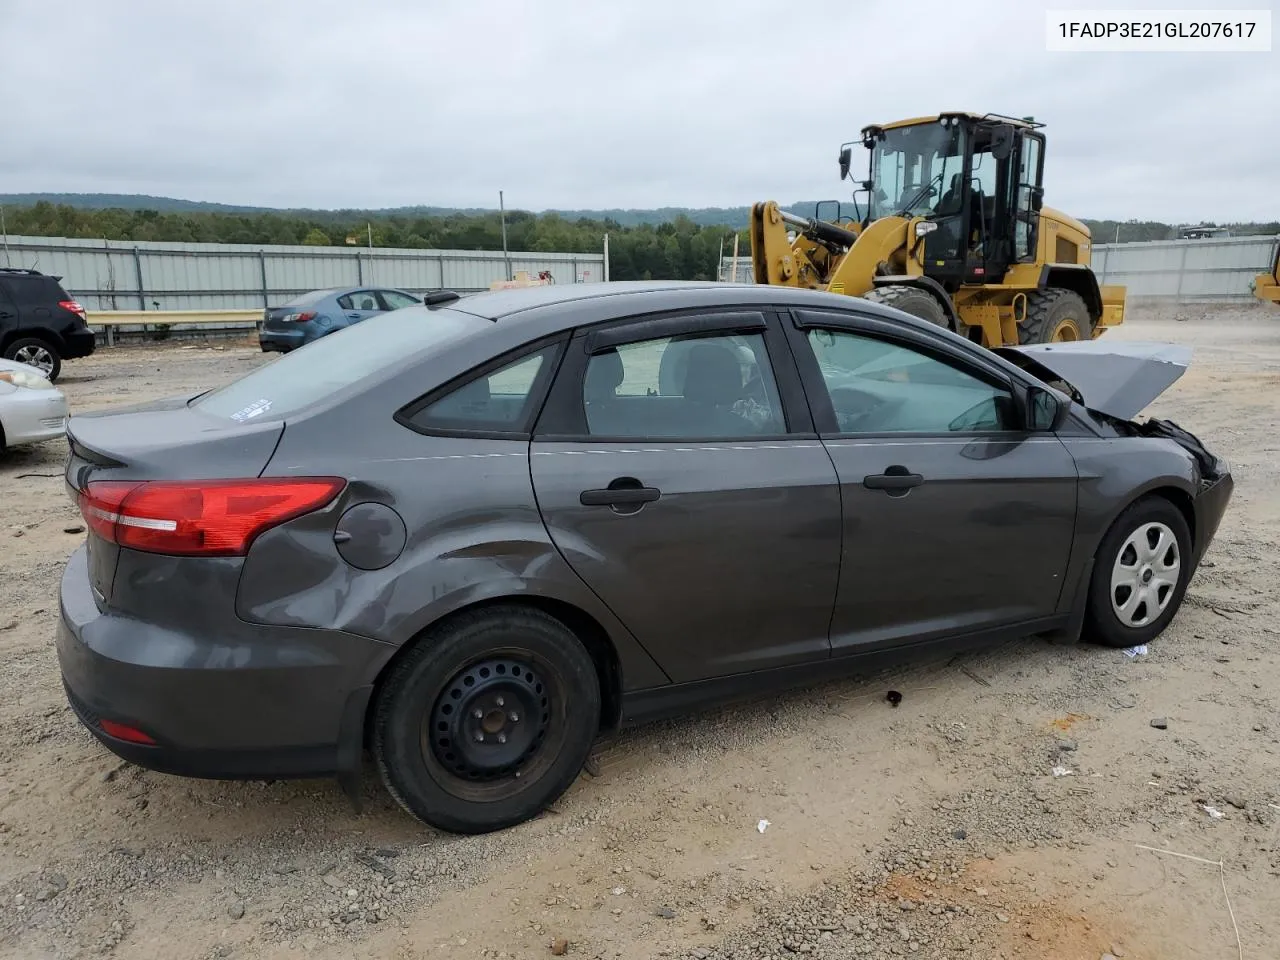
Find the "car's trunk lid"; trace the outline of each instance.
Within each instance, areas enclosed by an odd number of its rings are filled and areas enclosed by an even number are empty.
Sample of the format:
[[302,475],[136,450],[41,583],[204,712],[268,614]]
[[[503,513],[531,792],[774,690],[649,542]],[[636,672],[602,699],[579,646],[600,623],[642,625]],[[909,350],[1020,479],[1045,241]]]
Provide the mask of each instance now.
[[[187,406],[191,397],[183,396],[127,408],[71,416],[66,430],[70,451],[65,473],[69,493],[77,503],[90,482],[103,480],[138,481],[152,480],[221,479],[259,476],[276,448],[285,425],[279,421],[243,422],[204,414]],[[109,605],[120,548],[89,530],[87,534],[88,567],[94,591],[100,605]]]

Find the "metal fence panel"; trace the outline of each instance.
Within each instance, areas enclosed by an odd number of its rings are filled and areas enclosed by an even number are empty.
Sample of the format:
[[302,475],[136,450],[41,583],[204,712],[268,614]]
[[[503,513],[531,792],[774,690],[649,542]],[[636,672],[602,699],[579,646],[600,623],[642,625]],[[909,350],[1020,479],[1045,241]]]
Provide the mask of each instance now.
[[1101,283],[1127,286],[1128,296],[1203,301],[1247,301],[1252,299],[1252,282],[1257,274],[1270,270],[1280,238],[1273,235],[1095,245],[1093,249],[1092,266]]
[[[363,284],[397,287],[417,294],[442,287],[466,293],[487,289],[492,282],[506,278],[506,264],[502,252],[379,248],[110,241],[63,238],[11,236],[0,250],[0,264],[32,268],[61,277],[63,286],[91,312],[110,310],[184,310],[255,309],[280,304],[309,290]],[[603,281],[603,253],[552,253],[520,251],[510,253],[511,271],[526,270],[532,275],[549,270],[558,284]]]
[[[1249,302],[1253,301],[1252,284],[1258,274],[1269,271],[1276,258],[1280,235],[1094,245],[1091,263],[1100,283],[1126,286],[1128,297],[1213,302]],[[753,283],[750,257],[722,258],[718,278],[724,282]]]

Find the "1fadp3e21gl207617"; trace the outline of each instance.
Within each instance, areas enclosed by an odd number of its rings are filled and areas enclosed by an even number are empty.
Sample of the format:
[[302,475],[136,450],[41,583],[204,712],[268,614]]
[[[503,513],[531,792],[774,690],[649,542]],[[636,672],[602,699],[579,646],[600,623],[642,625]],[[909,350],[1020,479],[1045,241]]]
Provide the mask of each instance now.
[[447,292],[315,342],[218,390],[123,411],[72,417],[67,478],[90,530],[63,573],[58,655],[70,702],[91,731],[118,755],[153,769],[205,777],[337,776],[352,790],[368,747],[389,790],[418,818],[451,831],[497,830],[534,816],[574,781],[601,729],[813,679],[927,646],[1060,632],[1124,646],[1150,641],[1170,623],[1233,490],[1227,465],[1172,423],[1128,420],[1181,373],[1185,359],[1169,348],[1092,343],[988,351],[941,328],[858,298],[765,286],[680,282],[538,287],[459,298]]

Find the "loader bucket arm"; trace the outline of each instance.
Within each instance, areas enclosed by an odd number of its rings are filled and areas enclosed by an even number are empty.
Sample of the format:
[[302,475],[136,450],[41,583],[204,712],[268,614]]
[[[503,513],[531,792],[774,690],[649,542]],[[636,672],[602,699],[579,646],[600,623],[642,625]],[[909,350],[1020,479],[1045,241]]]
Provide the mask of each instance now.
[[889,273],[920,275],[923,271],[915,259],[907,257],[908,219],[898,216],[887,216],[868,225],[832,272],[828,286],[829,291],[854,296],[862,296],[874,287],[873,279],[882,268]]
[[809,286],[804,277],[816,277],[818,271],[803,249],[803,238],[798,237],[794,246],[787,236],[788,226],[777,203],[774,200],[753,204],[750,221],[750,242],[754,283],[761,284],[796,286]]

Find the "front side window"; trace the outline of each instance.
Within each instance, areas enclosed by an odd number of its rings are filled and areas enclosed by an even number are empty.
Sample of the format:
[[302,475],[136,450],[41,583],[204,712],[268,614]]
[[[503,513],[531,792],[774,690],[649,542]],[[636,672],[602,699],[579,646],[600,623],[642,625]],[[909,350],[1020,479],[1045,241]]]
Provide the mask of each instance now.
[[583,382],[583,403],[589,435],[602,437],[735,439],[786,433],[785,420],[763,336],[755,333],[662,337],[611,347],[590,357]]
[[807,335],[832,404],[839,433],[974,433],[1016,429],[1013,399],[1008,389],[990,383],[926,353],[893,342],[837,329],[811,329]]

